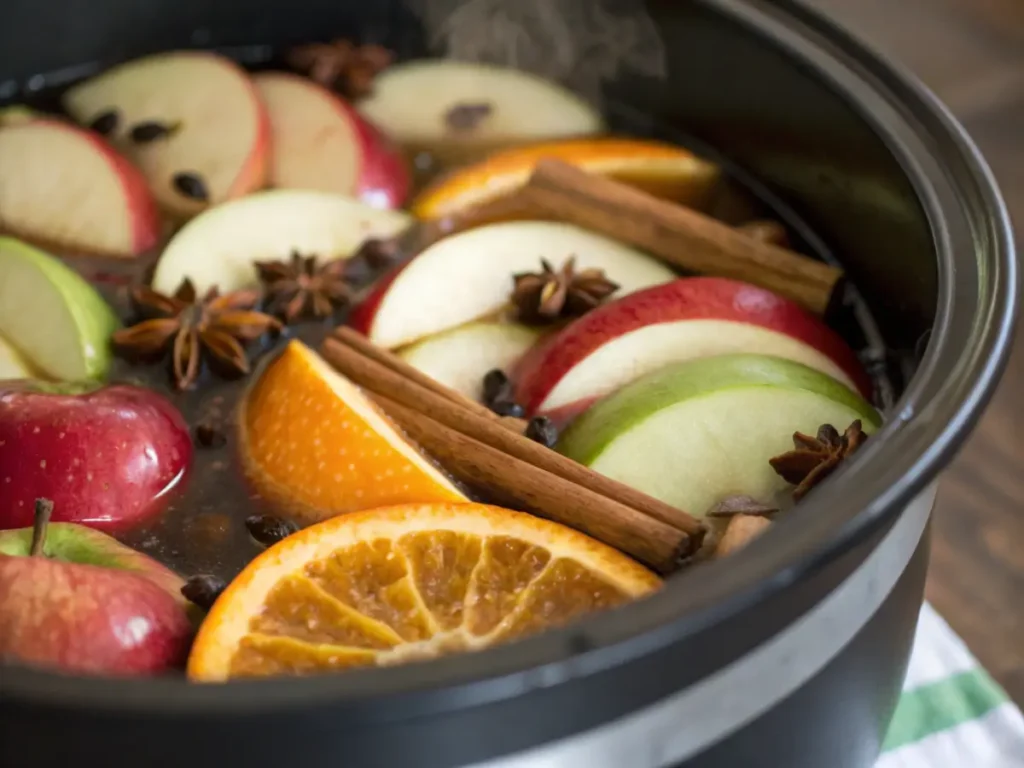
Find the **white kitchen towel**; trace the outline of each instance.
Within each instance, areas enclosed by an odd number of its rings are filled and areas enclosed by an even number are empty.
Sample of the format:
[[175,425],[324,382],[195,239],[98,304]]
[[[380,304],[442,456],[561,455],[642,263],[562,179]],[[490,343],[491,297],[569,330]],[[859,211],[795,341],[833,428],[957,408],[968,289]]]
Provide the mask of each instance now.
[[896,711],[877,768],[1024,768],[1024,716],[979,664],[960,639],[930,605],[925,604],[921,613],[903,694]]

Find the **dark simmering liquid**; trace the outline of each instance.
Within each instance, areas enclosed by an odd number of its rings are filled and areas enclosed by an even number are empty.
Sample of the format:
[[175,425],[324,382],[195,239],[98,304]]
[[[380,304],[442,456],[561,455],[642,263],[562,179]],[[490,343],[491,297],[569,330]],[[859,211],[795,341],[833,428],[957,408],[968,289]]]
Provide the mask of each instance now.
[[[260,513],[279,514],[272,504],[261,499],[247,483],[241,470],[235,424],[238,405],[249,380],[224,381],[205,370],[193,391],[179,392],[171,384],[168,363],[143,366],[116,360],[109,380],[139,384],[161,392],[181,411],[193,431],[202,424],[224,435],[223,444],[213,448],[196,444],[194,464],[186,481],[173,491],[165,513],[121,537],[125,542],[160,560],[186,577],[206,572],[230,580],[263,548],[250,537],[244,522],[247,517]],[[793,213],[725,159],[663,125],[653,125],[649,119],[613,105],[608,116],[615,132],[657,138],[690,147],[721,164],[730,177],[729,192],[715,214],[730,223],[765,214],[782,221],[789,230],[797,250],[831,261],[826,247]],[[886,352],[867,308],[852,289],[844,302],[829,320],[861,356],[875,383],[875,404],[884,412],[892,405],[896,388],[906,375],[899,367],[910,363]],[[136,260],[105,259],[61,254],[65,261],[93,282],[126,322],[131,320],[127,286],[148,276],[159,254],[160,250]],[[316,349],[333,323],[307,323],[290,328],[279,338],[251,351],[254,364],[253,378],[287,339],[297,337]],[[41,90],[23,101],[43,110],[58,103],[58,89]],[[415,160],[420,184],[429,177],[433,163],[422,157]]]

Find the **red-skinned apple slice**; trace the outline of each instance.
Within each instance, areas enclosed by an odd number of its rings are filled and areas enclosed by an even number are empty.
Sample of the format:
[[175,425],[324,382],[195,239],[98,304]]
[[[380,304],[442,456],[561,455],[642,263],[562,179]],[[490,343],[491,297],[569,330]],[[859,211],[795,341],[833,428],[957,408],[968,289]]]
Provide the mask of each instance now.
[[507,305],[515,273],[538,271],[544,258],[556,268],[575,256],[577,269],[596,268],[620,286],[617,297],[673,279],[675,275],[668,267],[640,252],[615,241],[568,224],[539,221],[518,221],[493,224],[454,234],[431,245],[381,282],[352,314],[350,324],[380,346],[392,349],[493,314]]
[[310,80],[289,73],[271,72],[255,76],[254,81],[267,108],[270,120],[273,150],[269,178],[270,185],[279,188],[319,190],[357,197],[376,207],[399,208],[409,192],[410,176],[403,156],[382,134],[369,124],[342,98]]
[[[443,162],[475,158],[499,148],[536,141],[595,134],[605,129],[599,112],[562,86],[529,73],[511,68],[464,61],[427,59],[391,66],[375,79],[373,94],[359,104],[360,111],[411,152],[426,151]],[[465,123],[451,117],[458,108],[476,109],[475,118]]]
[[515,370],[516,398],[530,413],[555,412],[562,421],[594,400],[666,364],[704,357],[743,352],[766,354],[799,362],[829,375],[868,397],[872,385],[854,353],[833,330],[792,302],[760,287],[722,278],[683,278],[638,292],[594,310],[566,327],[547,343],[527,353]]
[[368,238],[392,238],[408,226],[411,217],[400,211],[378,209],[349,197],[322,192],[302,190],[270,190],[210,209],[186,224],[169,242],[158,263],[152,282],[154,289],[168,294],[173,293],[185,277],[190,278],[200,293],[216,285],[223,293],[258,284],[255,261],[287,259],[295,251],[324,260],[347,258]]
[[[84,125],[90,125],[97,117],[114,111],[117,124],[108,137],[142,170],[156,199],[165,212],[182,219],[193,215],[205,208],[259,189],[265,182],[270,146],[270,129],[266,111],[247,73],[227,58],[207,52],[183,51],[159,54],[124,63],[68,90],[63,102],[68,112]],[[133,129],[143,123],[158,123],[170,132],[151,141],[138,141],[132,138]],[[174,180],[182,172],[198,178],[206,191],[206,197],[186,194]]]
[[95,134],[52,120],[39,119],[0,128],[0,229],[35,242],[78,251],[120,257],[132,257],[154,246],[159,236],[160,223],[153,200],[142,175]]

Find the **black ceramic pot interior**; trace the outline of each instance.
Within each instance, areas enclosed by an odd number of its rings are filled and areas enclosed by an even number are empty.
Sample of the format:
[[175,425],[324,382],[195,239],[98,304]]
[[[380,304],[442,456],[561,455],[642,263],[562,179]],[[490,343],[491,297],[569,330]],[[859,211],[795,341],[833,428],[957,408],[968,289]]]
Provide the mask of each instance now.
[[[601,95],[613,121],[633,131],[683,136],[697,148],[721,158],[796,228],[807,249],[842,263],[870,315],[859,327],[870,336],[878,329],[873,349],[914,363],[937,316],[942,279],[933,226],[912,172],[864,107],[823,74],[766,40],[742,12],[730,17],[715,1],[650,0],[645,9],[663,44],[663,71],[656,76],[626,66],[603,84]],[[274,62],[275,52],[290,44],[345,35],[388,45],[406,56],[446,53],[437,22],[396,1],[267,0],[239,3],[222,0],[53,0],[5,8],[0,33],[0,101],[17,101],[120,60],[158,50],[186,47],[217,48],[259,67]],[[584,622],[594,633],[560,633],[466,659],[373,672],[376,682],[367,686],[364,673],[352,673],[348,693],[430,687],[451,674],[464,682],[500,670],[509,672],[606,644],[677,619],[693,595],[670,585],[662,594],[607,621]],[[903,500],[935,473],[938,459],[933,455],[901,492]],[[949,405],[949,420],[969,421],[977,411],[976,401],[965,416],[958,402]],[[751,2],[752,13],[774,14],[783,3]],[[721,581],[721,590],[738,587],[743,574]],[[982,391],[989,389],[998,360],[986,370]],[[757,571],[762,575],[771,558],[762,548]],[[961,306],[964,334],[974,307]],[[796,542],[784,556],[794,558],[806,542]],[[882,497],[881,490],[864,491],[864,502]],[[166,686],[160,685],[161,703],[173,704]],[[1002,295],[998,311],[1006,313],[1011,300]],[[293,702],[300,692],[292,686],[283,697]],[[824,493],[816,511],[836,500]],[[820,522],[822,528],[836,527],[838,518]],[[856,517],[857,508],[844,511],[846,522]],[[636,10],[637,3],[605,3]],[[521,1],[523,7],[537,7],[541,0]],[[547,74],[543,59],[535,59],[539,72]],[[943,452],[953,437],[943,432]],[[500,48],[489,53],[502,64]],[[907,472],[897,466],[893,481]],[[1001,344],[990,335],[984,344]],[[438,0],[437,7],[459,5]],[[908,454],[907,468],[918,459]]]

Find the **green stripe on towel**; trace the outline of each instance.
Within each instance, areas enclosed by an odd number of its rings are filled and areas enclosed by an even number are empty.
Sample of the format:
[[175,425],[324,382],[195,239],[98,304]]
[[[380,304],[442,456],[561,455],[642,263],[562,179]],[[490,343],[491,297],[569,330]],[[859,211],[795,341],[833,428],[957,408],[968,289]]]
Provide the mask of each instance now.
[[892,721],[882,751],[895,749],[918,741],[934,733],[952,728],[961,723],[981,717],[1007,701],[1007,696],[984,670],[976,669],[903,693]]

